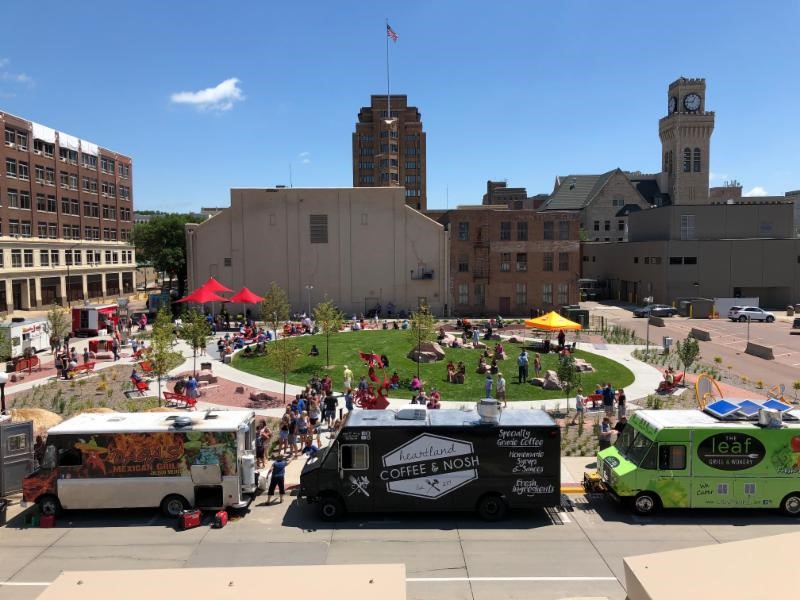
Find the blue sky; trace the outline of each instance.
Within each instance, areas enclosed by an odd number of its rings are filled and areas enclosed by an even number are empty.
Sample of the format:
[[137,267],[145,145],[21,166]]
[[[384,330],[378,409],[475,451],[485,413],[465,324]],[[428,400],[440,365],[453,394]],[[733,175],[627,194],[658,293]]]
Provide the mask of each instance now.
[[229,187],[288,185],[290,163],[295,187],[352,186],[351,136],[359,108],[369,103],[370,93],[385,93],[385,17],[401,38],[390,49],[392,93],[405,93],[421,111],[427,136],[428,206],[450,205],[479,202],[487,179],[505,179],[513,186],[525,186],[531,194],[551,191],[555,175],[601,172],[617,167],[653,173],[659,169],[658,119],[666,113],[666,86],[681,75],[708,79],[707,108],[717,113],[711,153],[712,184],[735,177],[748,190],[779,194],[800,187],[800,66],[797,38],[800,1],[701,3],[597,2],[504,2],[431,0],[400,3],[310,2],[47,1],[6,3],[0,55],[0,108],[134,157],[134,198],[137,209],[186,210],[229,203]]

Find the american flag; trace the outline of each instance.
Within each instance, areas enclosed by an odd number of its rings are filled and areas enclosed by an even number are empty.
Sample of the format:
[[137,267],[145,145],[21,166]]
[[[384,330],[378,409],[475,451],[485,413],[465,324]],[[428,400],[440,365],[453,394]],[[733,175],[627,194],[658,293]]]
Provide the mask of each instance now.
[[391,26],[387,24],[387,36],[392,39],[393,42],[396,42],[398,40],[398,36],[395,31],[391,28]]

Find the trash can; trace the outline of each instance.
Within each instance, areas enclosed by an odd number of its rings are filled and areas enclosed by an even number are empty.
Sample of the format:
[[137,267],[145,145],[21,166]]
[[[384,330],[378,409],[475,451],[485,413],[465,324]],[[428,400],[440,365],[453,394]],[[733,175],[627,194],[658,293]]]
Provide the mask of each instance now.
[[201,362],[201,370],[212,370],[212,363],[210,362]]
[[8,500],[4,499],[0,499],[0,526],[6,525],[7,518],[7,514]]
[[99,340],[90,340],[89,343],[89,351],[96,354],[98,351],[98,344]]

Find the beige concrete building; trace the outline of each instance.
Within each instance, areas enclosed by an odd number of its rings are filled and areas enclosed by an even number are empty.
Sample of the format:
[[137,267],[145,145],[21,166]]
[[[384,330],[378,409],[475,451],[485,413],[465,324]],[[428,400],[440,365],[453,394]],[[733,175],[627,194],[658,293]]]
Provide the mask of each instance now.
[[447,310],[448,250],[447,235],[443,226],[406,205],[403,188],[378,188],[304,189],[300,188],[232,189],[230,206],[202,223],[187,225],[188,271],[189,288],[194,289],[211,275],[233,290],[245,286],[262,295],[272,281],[286,290],[294,312],[304,312],[327,296],[348,314],[365,313],[381,303],[385,314],[390,302],[399,310],[412,310],[425,302],[437,316]]
[[635,303],[642,302],[645,297],[652,296],[656,303],[672,303],[675,299],[685,297],[759,297],[761,305],[767,307],[782,307],[800,300],[800,239],[793,237],[793,202],[757,200],[752,202],[661,207],[632,214],[629,233],[630,241],[625,243],[590,242],[583,245],[583,277],[606,281],[610,298]]

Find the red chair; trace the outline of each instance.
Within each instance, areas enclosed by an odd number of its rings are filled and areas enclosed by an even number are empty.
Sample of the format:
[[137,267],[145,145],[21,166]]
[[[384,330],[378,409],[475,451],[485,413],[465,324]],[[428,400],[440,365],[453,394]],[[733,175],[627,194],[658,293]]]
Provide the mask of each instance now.
[[168,406],[174,406],[177,408],[196,409],[197,400],[186,395],[165,391],[164,394],[165,404]]
[[134,386],[135,390],[139,393],[140,396],[144,396],[147,391],[149,394],[149,383],[144,381],[138,381],[134,378],[130,378],[131,382]]

